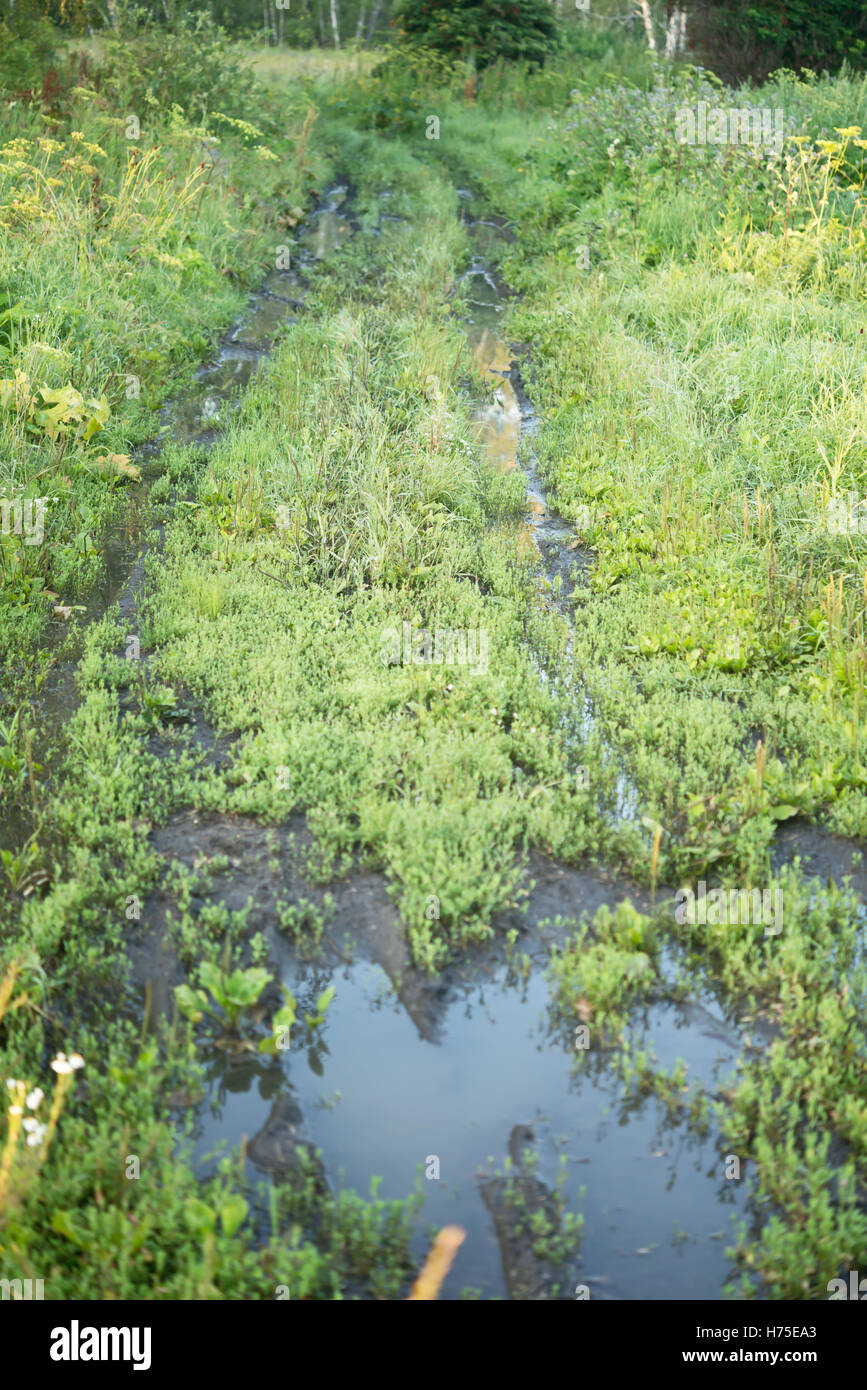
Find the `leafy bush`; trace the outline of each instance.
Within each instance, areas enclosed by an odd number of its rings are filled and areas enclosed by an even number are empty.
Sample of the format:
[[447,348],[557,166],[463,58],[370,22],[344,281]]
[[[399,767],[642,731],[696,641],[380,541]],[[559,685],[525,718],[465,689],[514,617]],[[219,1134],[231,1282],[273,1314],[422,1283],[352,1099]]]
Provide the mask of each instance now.
[[714,68],[728,81],[740,81],[749,77],[761,78],[782,64],[800,71],[805,68],[837,70],[844,60],[858,67],[867,66],[867,14],[860,0],[765,0],[759,5],[750,0],[729,0],[723,4],[708,4],[701,0],[690,17],[691,36],[699,50],[707,53]]
[[6,17],[0,16],[0,93],[18,93],[42,88],[55,51],[56,32],[52,25],[28,8],[23,8]]
[[466,64],[459,64],[439,51],[417,44],[410,44],[404,41],[391,48],[382,62],[377,65],[370,77],[359,81],[361,101],[356,105],[355,118],[363,126],[400,131],[410,130],[422,112],[429,109],[435,94],[455,94],[472,74]]
[[120,103],[141,116],[148,108],[167,115],[176,105],[188,120],[200,122],[216,103],[221,112],[242,118],[260,105],[255,98],[255,79],[244,69],[237,49],[207,13],[193,14],[181,11],[168,26],[155,26],[144,14],[137,11],[128,16],[129,34],[124,28],[103,37],[104,53],[97,80],[105,96],[115,95]]
[[413,42],[455,57],[466,58],[472,56],[480,69],[499,59],[528,62],[542,66],[557,45],[559,32],[554,13],[545,0],[442,0],[398,0],[392,23]]

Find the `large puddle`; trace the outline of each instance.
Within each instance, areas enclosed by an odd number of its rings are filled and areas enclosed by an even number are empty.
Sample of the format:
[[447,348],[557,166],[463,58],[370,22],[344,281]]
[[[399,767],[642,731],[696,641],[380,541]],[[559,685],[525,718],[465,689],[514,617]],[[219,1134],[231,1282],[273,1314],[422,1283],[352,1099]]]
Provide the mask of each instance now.
[[[299,1018],[330,983],[337,991],[323,1023],[314,1033],[301,1024],[293,1033],[291,1050],[272,1059],[204,1047],[208,1094],[194,1113],[194,1161],[203,1175],[244,1139],[251,1170],[279,1182],[292,1172],[296,1142],[319,1149],[327,1182],[367,1192],[372,1175],[382,1179],[379,1196],[402,1198],[421,1182],[424,1223],[461,1225],[468,1233],[442,1295],[455,1298],[467,1287],[488,1297],[573,1297],[575,1283],[587,1283],[593,1297],[624,1299],[719,1298],[730,1271],[725,1255],[733,1214],[747,1214],[743,1185],[725,1180],[724,1154],[711,1131],[702,1138],[656,1097],[627,1093],[606,1052],[590,1050],[577,1062],[569,1028],[551,1021],[545,966],[556,920],[624,899],[631,887],[535,859],[528,868],[535,883],[526,915],[497,923],[499,945],[481,948],[434,980],[413,971],[384,876],[361,872],[328,886],[335,902],[333,917],[316,958],[300,956],[277,927],[278,903],[321,900],[321,892],[292,868],[299,826],[267,830],[251,821],[186,814],[153,835],[156,849],[190,867],[229,856],[234,861],[215,875],[206,900],[237,910],[252,900],[248,929],[265,933],[271,952],[270,967],[299,1000]],[[688,1082],[716,1093],[740,1052],[739,1034],[710,998],[678,1003],[661,997],[631,1020],[635,1038],[664,1069],[689,1058]],[[530,1254],[530,1243],[498,1209],[498,1179],[508,1155],[518,1155],[530,1147],[539,1164],[522,1189],[549,1199],[563,1171],[562,1199],[585,1223],[565,1262],[553,1269]],[[135,963],[136,980],[152,979],[154,1012],[171,1008],[171,990],[185,975],[164,944],[169,898],[157,894],[143,914],[150,927]],[[520,920],[521,931],[511,960],[502,951],[503,931]],[[421,1260],[429,1237],[420,1229],[415,1250]],[[516,1274],[515,1250],[527,1257]]]
[[[372,1173],[382,1178],[381,1196],[403,1198],[434,1155],[439,1161],[440,1181],[422,1178],[425,1220],[439,1226],[457,1222],[468,1234],[443,1295],[455,1297],[466,1285],[481,1289],[487,1297],[506,1296],[507,1286],[496,1231],[485,1203],[484,1171],[503,1165],[516,1126],[529,1126],[540,1160],[535,1176],[551,1190],[556,1187],[559,1154],[566,1158],[564,1195],[570,1208],[586,1217],[582,1238],[562,1276],[564,1281],[590,1280],[591,1296],[633,1299],[718,1298],[729,1271],[724,1254],[733,1210],[743,1211],[714,1142],[691,1137],[684,1126],[670,1123],[659,1101],[623,1101],[621,1083],[601,1065],[574,1077],[566,1042],[552,1037],[546,1020],[547,984],[538,972],[521,987],[503,965],[445,1010],[440,1041],[422,1039],[381,967],[367,961],[333,971],[294,962],[287,951],[281,963],[282,979],[305,1000],[331,981],[337,992],[316,1047],[293,1054],[286,1071],[310,1141],[322,1150],[328,1179],[366,1192]],[[718,1061],[731,1064],[738,1046],[710,1011],[671,1007],[650,1009],[645,1038],[662,1063],[671,1066],[682,1052],[691,1058],[689,1077],[713,1088]],[[253,1077],[242,1067],[233,1078],[226,1063],[213,1092],[213,1111],[202,1114],[196,1156],[202,1158],[228,1136],[254,1138],[270,1116],[267,1075]]]

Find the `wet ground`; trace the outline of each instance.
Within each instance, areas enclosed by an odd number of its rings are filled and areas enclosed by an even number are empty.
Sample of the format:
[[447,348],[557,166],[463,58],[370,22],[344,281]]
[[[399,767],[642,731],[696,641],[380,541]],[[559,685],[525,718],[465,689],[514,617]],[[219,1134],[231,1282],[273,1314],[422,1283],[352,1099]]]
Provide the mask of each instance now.
[[[172,1096],[171,1105],[194,1115],[194,1162],[207,1173],[219,1148],[233,1149],[245,1139],[250,1170],[267,1181],[290,1181],[298,1144],[321,1150],[321,1180],[367,1192],[372,1174],[382,1178],[381,1197],[404,1197],[420,1181],[427,1224],[458,1224],[468,1232],[441,1295],[454,1298],[467,1286],[489,1297],[572,1298],[578,1282],[602,1299],[718,1299],[731,1272],[725,1253],[734,1215],[747,1217],[745,1185],[725,1180],[725,1154],[712,1131],[700,1138],[682,1110],[627,1095],[604,1050],[576,1056],[569,1032],[551,1022],[545,967],[558,918],[574,920],[628,897],[645,911],[649,905],[636,885],[532,856],[524,875],[525,902],[495,923],[496,941],[432,979],[414,970],[385,876],[360,870],[327,887],[333,901],[321,948],[314,958],[297,949],[279,923],[285,907],[324,906],[324,892],[302,870],[309,838],[301,819],[269,830],[253,821],[188,812],[151,833],[151,842],[167,865],[213,866],[211,886],[190,904],[195,916],[207,902],[241,910],[251,901],[247,932],[265,936],[274,983],[262,1001],[268,1009],[280,1003],[278,980],[298,998],[300,1019],[329,983],[337,992],[320,1028],[296,1027],[290,1052],[271,1058],[204,1047],[207,1082],[204,1096]],[[536,469],[531,445],[535,422],[514,352],[499,327],[508,298],[488,259],[505,228],[495,219],[472,220],[471,196],[466,199],[475,253],[466,275],[469,341],[491,389],[474,412],[479,443],[499,468],[525,470],[528,502],[522,539],[538,558],[539,589],[568,617],[570,595],[593,560],[551,505]],[[206,448],[277,337],[291,323],[302,299],[304,264],[332,253],[353,230],[342,186],[331,191],[299,238],[297,265],[272,274],[186,394],[166,407],[164,432]],[[708,996],[677,1002],[663,991],[631,1023],[661,1067],[688,1058],[687,1080],[715,1094],[743,1047],[738,1025]],[[168,927],[173,899],[166,885],[146,904],[140,928],[131,923],[129,1009],[139,1016],[146,993],[152,1027],[173,1009],[173,988],[187,978]],[[106,581],[90,602],[89,619],[115,603],[132,617],[144,582],[147,530],[147,469],[158,457],[159,439],[138,453],[146,481],[134,492],[129,517],[108,541]],[[556,1269],[534,1253],[520,1209],[559,1218],[554,1196],[562,1158],[566,1207],[584,1216],[583,1231]],[[839,841],[794,824],[780,834],[780,855],[810,854],[814,871],[840,878]],[[47,696],[49,717],[62,716],[73,704],[72,663],[60,669]],[[190,733],[215,761],[226,754],[198,715]],[[519,1166],[511,1193],[501,1173],[508,1156]],[[532,1173],[518,1164],[527,1149],[539,1159]],[[621,812],[627,814],[632,791],[624,782]],[[519,932],[512,949],[503,945],[509,929]],[[428,1245],[422,1232],[415,1250],[420,1259]]]
[[[217,437],[262,362],[267,358],[278,336],[297,319],[295,311],[303,304],[305,273],[311,264],[338,249],[353,232],[352,222],[341,210],[348,190],[344,184],[330,189],[300,231],[296,248],[284,269],[275,269],[251,296],[242,316],[226,332],[212,358],[198,369],[189,388],[161,408],[159,434],[136,449],[132,460],[142,473],[142,481],[127,488],[127,507],[123,517],[100,541],[103,564],[99,580],[89,591],[82,615],[76,613],[76,623],[95,621],[116,604],[122,616],[134,620],[143,594],[146,555],[162,546],[163,528],[148,505],[149,483],[159,472],[159,459],[166,441],[206,449]],[[78,703],[74,686],[75,660],[60,660],[40,693],[40,710],[47,719],[61,722]],[[68,634],[68,622],[59,621],[51,628],[46,645],[56,651]]]
[[[371,1175],[381,1176],[383,1197],[404,1197],[420,1179],[425,1201],[422,1218],[433,1225],[460,1224],[468,1233],[442,1296],[473,1286],[489,1297],[551,1297],[555,1282],[567,1298],[576,1282],[588,1282],[592,1298],[717,1298],[730,1271],[724,1254],[732,1213],[745,1214],[742,1185],[725,1181],[723,1155],[711,1134],[702,1140],[655,1098],[628,1099],[604,1052],[590,1052],[577,1062],[568,1030],[551,1025],[544,967],[559,917],[573,919],[627,896],[646,907],[640,889],[534,857],[527,869],[528,906],[497,921],[496,941],[434,978],[414,971],[384,876],[361,872],[327,886],[335,904],[320,950],[312,959],[297,951],[277,925],[280,904],[321,903],[323,892],[296,867],[309,843],[301,821],[270,830],[252,821],[188,814],[152,834],[155,849],[190,868],[229,859],[214,875],[206,900],[239,910],[252,901],[248,927],[268,939],[271,968],[298,999],[300,1018],[329,983],[337,992],[320,1029],[293,1033],[292,1050],[273,1059],[206,1049],[208,1092],[196,1108],[194,1160],[208,1173],[221,1149],[232,1149],[246,1137],[248,1160],[260,1174],[282,1182],[293,1169],[297,1142],[321,1149],[324,1178],[366,1192]],[[738,1032],[709,998],[681,1003],[661,999],[634,1020],[636,1034],[664,1068],[689,1057],[688,1080],[716,1093],[741,1048]],[[526,1145],[538,1155],[538,1167],[521,1187],[532,1210],[534,1192],[550,1202],[564,1156],[566,1206],[584,1216],[585,1227],[570,1259],[554,1268],[532,1257],[531,1241],[515,1235],[516,1212],[502,1214],[502,1173],[516,1126],[527,1127]],[[133,946],[135,991],[152,981],[152,1021],[171,1008],[172,988],[186,978],[164,930],[171,897],[159,893],[144,908],[148,929]],[[520,930],[512,953],[502,943],[510,925]],[[438,1160],[439,1178],[426,1178],[432,1159]]]
[[508,306],[509,291],[481,252],[486,247],[489,256],[499,241],[508,237],[508,227],[492,219],[467,220],[474,247],[478,248],[463,279],[468,301],[467,336],[475,358],[490,387],[491,397],[478,405],[475,415],[478,442],[492,464],[508,472],[521,467],[527,482],[525,525],[519,542],[531,546],[540,559],[540,579],[545,591],[564,607],[582,575],[592,565],[592,552],[578,544],[574,526],[557,515],[549,502],[544,484],[538,473],[532,440],[538,425],[533,407],[524,389],[516,351],[503,337],[499,322]]
[[[495,941],[433,979],[415,971],[384,875],[361,871],[327,887],[334,903],[320,951],[310,960],[279,927],[280,907],[323,903],[323,890],[305,879],[299,865],[310,842],[302,820],[269,831],[253,822],[190,813],[152,834],[158,853],[192,867],[226,859],[204,899],[238,911],[251,901],[248,929],[267,938],[272,973],[300,1000],[299,1017],[329,983],[337,990],[323,1025],[309,1036],[300,1028],[289,1053],[266,1059],[214,1049],[207,1053],[208,1091],[195,1108],[195,1160],[207,1173],[218,1151],[245,1142],[252,1169],[279,1182],[292,1175],[297,1144],[319,1149],[324,1180],[366,1191],[372,1174],[382,1178],[380,1196],[405,1197],[418,1180],[425,1198],[423,1219],[433,1227],[458,1223],[468,1234],[442,1292],[447,1298],[473,1287],[487,1297],[572,1298],[576,1282],[587,1284],[594,1299],[718,1298],[730,1271],[724,1253],[734,1213],[745,1215],[743,1187],[724,1180],[724,1157],[713,1137],[691,1134],[684,1115],[653,1098],[629,1099],[603,1051],[575,1056],[569,1031],[551,1024],[545,968],[559,919],[574,920],[627,898],[647,910],[646,896],[635,885],[532,857],[525,873],[526,902],[495,923]],[[533,413],[520,382],[516,358],[498,328],[507,294],[479,251],[467,272],[469,341],[492,390],[474,412],[479,441],[499,468],[523,468],[527,477],[526,541],[538,556],[540,583],[563,604],[593,556],[574,547],[574,530],[551,509],[532,459]],[[739,1031],[710,998],[680,1003],[662,997],[633,1022],[638,1035],[662,1067],[689,1058],[688,1080],[715,1092],[740,1051]],[[133,946],[134,990],[151,981],[152,1022],[171,1009],[173,987],[186,978],[165,929],[172,898],[162,891],[146,907],[147,934]],[[542,1210],[557,1224],[556,1183],[562,1166],[565,1206],[585,1218],[582,1234],[556,1268],[536,1254],[520,1216]],[[517,1163],[526,1149],[538,1159],[533,1172],[517,1169],[511,1194],[502,1170],[508,1156]],[[499,223],[470,224],[482,247],[504,233]],[[502,944],[510,927],[519,933],[512,949]],[[428,1237],[420,1234],[416,1251],[421,1259]]]

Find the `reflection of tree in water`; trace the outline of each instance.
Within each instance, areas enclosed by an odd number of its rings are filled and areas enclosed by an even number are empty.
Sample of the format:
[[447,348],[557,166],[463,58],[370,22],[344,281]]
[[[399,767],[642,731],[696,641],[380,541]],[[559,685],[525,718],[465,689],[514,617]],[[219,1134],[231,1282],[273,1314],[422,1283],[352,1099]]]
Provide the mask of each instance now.
[[332,981],[334,971],[330,965],[310,966],[301,982],[296,981],[292,992],[295,996],[297,1019],[292,1031],[292,1044],[291,1051],[305,1047],[308,1066],[314,1074],[321,1077],[324,1073],[324,1059],[331,1055],[325,1037],[328,1024],[327,1010],[322,1021],[312,1028],[306,1021],[306,1015],[316,1016],[318,998]]
[[210,1108],[213,1115],[218,1117],[229,1096],[248,1093],[256,1085],[261,1100],[270,1101],[277,1093],[284,1080],[284,1074],[279,1061],[249,1053],[235,1053],[222,1049],[212,1049],[202,1058],[205,1065],[205,1080],[210,1096]]

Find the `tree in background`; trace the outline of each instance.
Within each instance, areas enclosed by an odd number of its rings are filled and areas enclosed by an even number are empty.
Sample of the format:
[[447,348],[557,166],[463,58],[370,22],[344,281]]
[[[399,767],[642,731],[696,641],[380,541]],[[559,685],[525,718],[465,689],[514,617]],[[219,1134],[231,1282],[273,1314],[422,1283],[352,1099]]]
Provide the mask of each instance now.
[[[687,11],[688,45],[694,59],[703,61],[727,81],[738,83],[748,78],[761,79],[778,67],[837,71],[844,61],[855,67],[867,67],[867,5],[864,0],[678,0]],[[671,12],[672,5],[654,5],[663,14]]]
[[[369,45],[375,38],[381,40],[387,36],[391,5],[389,0],[293,0],[283,6],[276,0],[184,0],[187,9],[207,10],[214,21],[233,35],[247,37],[260,36],[273,46],[316,46],[340,48],[353,41],[362,47]],[[150,8],[158,9],[160,3]]]
[[713,6],[713,19],[720,33],[734,46],[744,42],[758,45],[768,70],[779,66],[837,70],[844,60],[861,67],[867,63],[867,7],[862,0],[760,0],[726,0]]
[[393,10],[392,25],[411,42],[456,58],[474,57],[477,67],[484,67],[498,59],[528,61],[541,66],[556,47],[559,32],[555,10],[548,0],[397,0]]
[[558,32],[629,33],[644,40],[661,56],[684,56],[711,68],[726,80],[760,79],[779,66],[837,70],[845,59],[853,67],[867,68],[867,0],[579,0],[431,0],[0,0],[0,65],[11,67],[16,56],[10,51],[14,39],[20,59],[46,45],[45,19],[67,31],[134,31],[138,18],[173,29],[185,14],[202,15],[234,37],[260,38],[273,45],[338,47],[383,43],[397,35],[447,56],[465,58],[473,53],[480,68],[499,58],[543,63],[556,44]]
[[42,18],[65,30],[77,33],[105,30],[132,32],[144,26],[161,25],[172,28],[183,22],[184,15],[204,15],[215,25],[238,38],[263,38],[272,45],[305,47],[316,45],[341,48],[351,41],[363,47],[390,37],[391,0],[187,0],[185,0],[0,0],[0,26],[20,32]]
[[390,16],[390,0],[293,0],[283,6],[276,0],[183,0],[189,10],[208,10],[212,19],[232,35],[248,37],[261,36],[272,46],[316,46],[341,48],[353,40],[362,47],[387,36],[387,23]]
[[[666,4],[664,50],[667,57],[672,58],[686,49],[686,9],[683,3]],[[650,0],[638,0],[639,10],[647,41],[648,47],[656,54],[661,46],[658,40]]]
[[58,29],[46,18],[45,5],[38,0],[0,0],[0,90],[14,94],[20,94],[41,86],[54,56],[58,38]]

